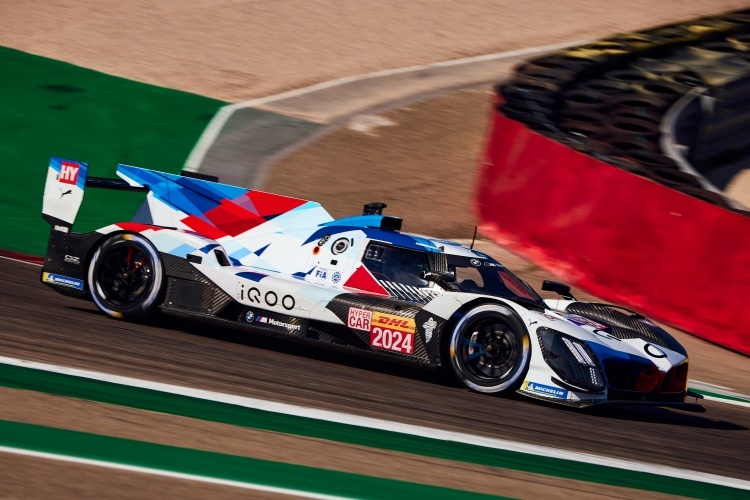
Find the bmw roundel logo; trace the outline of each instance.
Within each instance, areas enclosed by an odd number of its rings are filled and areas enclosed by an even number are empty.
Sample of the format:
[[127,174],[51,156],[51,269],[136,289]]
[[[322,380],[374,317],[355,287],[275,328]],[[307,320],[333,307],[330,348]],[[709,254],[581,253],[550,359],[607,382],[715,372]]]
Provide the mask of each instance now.
[[254,318],[254,313],[251,311],[247,311],[246,316],[246,321],[249,322],[253,322]]
[[472,259],[469,261],[471,265],[479,267],[480,265],[481,267],[481,261],[477,259]]

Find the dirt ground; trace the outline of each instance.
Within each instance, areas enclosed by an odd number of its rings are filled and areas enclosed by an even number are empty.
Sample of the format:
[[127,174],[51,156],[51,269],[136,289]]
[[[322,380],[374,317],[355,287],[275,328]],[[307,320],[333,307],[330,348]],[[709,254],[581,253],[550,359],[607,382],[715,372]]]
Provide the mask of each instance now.
[[389,0],[346,2],[338,0],[311,0],[303,2],[288,0],[124,0],[119,2],[46,0],[0,1],[0,44],[144,82],[180,89],[230,101],[246,100],[341,77],[388,69],[572,40],[586,39],[749,6],[748,0],[662,0],[629,0],[620,2],[528,0],[522,2],[505,0]]

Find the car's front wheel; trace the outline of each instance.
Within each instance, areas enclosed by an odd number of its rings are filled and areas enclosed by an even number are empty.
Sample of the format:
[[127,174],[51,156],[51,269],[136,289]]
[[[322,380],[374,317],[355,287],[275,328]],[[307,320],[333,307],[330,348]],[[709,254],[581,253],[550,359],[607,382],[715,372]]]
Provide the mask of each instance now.
[[451,335],[449,345],[449,355],[451,367],[454,374],[464,385],[475,391],[486,393],[509,393],[516,390],[522,383],[530,362],[530,341],[528,332],[519,317],[508,307],[498,304],[487,304],[472,309],[465,314],[457,324]]
[[106,239],[96,250],[90,262],[88,273],[88,285],[93,300],[100,310],[115,318],[129,320],[141,319],[154,311],[159,306],[165,281],[163,266],[157,250],[146,238],[137,234],[121,233]]

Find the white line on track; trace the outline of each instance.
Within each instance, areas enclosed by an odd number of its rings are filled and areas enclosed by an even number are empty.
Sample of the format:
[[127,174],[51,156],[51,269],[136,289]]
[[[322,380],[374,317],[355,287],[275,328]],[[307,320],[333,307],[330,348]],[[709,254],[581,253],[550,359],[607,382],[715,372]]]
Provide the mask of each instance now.
[[707,473],[687,470],[655,464],[618,459],[587,453],[570,451],[500,439],[474,435],[389,421],[339,412],[318,409],[198,389],[67,367],[0,356],[0,363],[136,387],[277,413],[324,421],[421,437],[442,441],[453,442],[553,458],[576,462],[610,467],[735,488],[750,491],[750,481]]
[[[730,388],[698,380],[690,379],[688,382],[690,389],[705,391],[724,396],[735,397],[743,400],[747,403],[750,403],[750,396],[748,395],[739,393]],[[718,400],[717,396],[710,399]],[[740,406],[746,406],[750,407],[750,405],[744,404]],[[706,396],[707,400],[710,397]]]
[[706,400],[714,401],[733,405],[741,407],[750,408],[750,403],[742,401],[738,401],[719,397],[714,396],[705,394],[703,394],[703,398]]
[[12,261],[19,262],[30,265],[41,267],[42,264],[26,261],[21,259],[11,258],[13,257],[0,256],[0,259],[10,260]]
[[446,61],[424,65],[420,65],[380,71],[361,75],[341,78],[278,94],[227,105],[222,107],[214,116],[194,147],[185,163],[184,170],[197,172],[200,168],[205,156],[215,141],[224,126],[233,113],[239,109],[259,106],[281,100],[292,98],[346,84],[363,80],[425,70],[487,61],[507,59],[557,50],[584,43],[589,40],[575,41],[521,49],[517,50]]
[[195,475],[145,467],[128,465],[114,462],[81,458],[72,456],[27,450],[19,448],[0,446],[0,452],[22,455],[38,458],[55,460],[74,463],[148,474],[178,479],[196,481],[213,484],[281,494],[314,499],[331,500],[338,500],[349,497],[334,496],[314,493],[301,490],[274,487],[253,483],[221,479],[208,476]]

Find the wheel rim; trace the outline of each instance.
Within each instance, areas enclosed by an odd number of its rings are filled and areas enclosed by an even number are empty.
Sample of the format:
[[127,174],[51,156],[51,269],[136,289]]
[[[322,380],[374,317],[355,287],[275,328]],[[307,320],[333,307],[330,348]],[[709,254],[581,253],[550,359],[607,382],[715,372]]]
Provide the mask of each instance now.
[[149,256],[138,246],[127,244],[111,250],[102,260],[98,278],[99,288],[105,300],[116,307],[131,307],[137,304],[148,296],[153,280],[153,265]]
[[458,340],[458,346],[456,359],[463,366],[465,375],[473,382],[482,386],[494,386],[503,382],[513,376],[515,370],[519,365],[523,349],[522,341],[509,325],[494,318],[487,318],[475,322],[463,330]]

